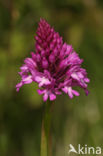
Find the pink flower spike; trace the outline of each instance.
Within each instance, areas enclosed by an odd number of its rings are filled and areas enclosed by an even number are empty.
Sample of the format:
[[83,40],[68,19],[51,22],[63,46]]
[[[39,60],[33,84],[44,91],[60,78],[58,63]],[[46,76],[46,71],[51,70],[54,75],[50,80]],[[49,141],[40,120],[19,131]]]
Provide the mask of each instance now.
[[64,43],[62,38],[59,34],[59,33],[54,30],[47,21],[41,18],[39,24],[38,22],[38,27],[36,32],[35,41],[35,53],[31,51],[31,57],[26,58],[23,65],[20,69],[19,75],[21,76],[21,82],[16,85],[16,90],[19,91],[20,87],[21,87],[25,84],[30,84],[28,83],[36,82],[37,83],[39,88],[38,93],[38,94],[43,95],[43,101],[47,101],[48,98],[52,101],[56,99],[56,96],[62,94],[62,92],[68,94],[70,98],[73,98],[75,94],[75,96],[79,96],[79,93],[73,88],[78,87],[83,88],[83,91],[84,89],[86,95],[88,95],[89,91],[87,90],[88,84],[90,81],[88,77],[87,78],[87,73],[85,69],[81,67],[83,61],[75,51],[72,46],[66,43]]

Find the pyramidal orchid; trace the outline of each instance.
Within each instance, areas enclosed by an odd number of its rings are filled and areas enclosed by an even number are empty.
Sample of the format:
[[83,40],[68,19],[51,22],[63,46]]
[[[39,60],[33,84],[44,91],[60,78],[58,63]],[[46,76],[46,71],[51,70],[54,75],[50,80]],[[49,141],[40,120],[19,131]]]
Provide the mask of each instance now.
[[31,56],[30,58],[26,58],[22,67],[20,68],[21,70],[19,73],[21,77],[21,82],[16,85],[16,90],[19,91],[20,87],[26,84],[32,83],[33,81],[37,83],[39,87],[38,92],[40,95],[43,94],[43,101],[47,101],[48,97],[51,101],[55,100],[57,95],[62,94],[62,92],[66,93],[71,99],[75,94],[75,96],[79,96],[79,92],[75,90],[76,85],[77,86],[83,88],[86,94],[87,95],[88,95],[87,84],[90,80],[87,78],[87,74],[86,70],[81,67],[83,60],[79,58],[78,54],[75,51],[71,45],[66,44],[68,43],[64,43],[62,38],[57,31],[56,33],[54,29],[48,24],[46,20],[42,19],[40,19],[40,21],[38,25],[38,27],[35,38],[36,42],[35,43],[35,53],[31,51]]
[[[56,33],[54,29],[48,24],[46,20],[42,19],[40,19],[40,21],[38,25],[38,27],[35,38],[36,42],[35,43],[35,53],[31,51],[31,57],[24,60],[24,64],[22,65],[21,70],[19,73],[21,77],[21,82],[16,85],[16,90],[19,91],[20,87],[21,87],[25,84],[30,84],[28,83],[36,82],[37,83],[39,87],[38,92],[40,95],[43,94],[43,100],[45,101],[49,100],[48,101],[45,105],[45,109],[44,114],[42,121],[41,136],[41,156],[51,156],[52,151],[51,150],[51,144],[50,127],[51,115],[52,101],[56,99],[56,96],[62,94],[63,92],[67,94],[71,98],[75,96],[79,96],[79,92],[75,90],[75,87],[79,87],[83,88],[86,94],[87,95],[88,95],[87,84],[90,80],[87,77],[87,73],[85,69],[81,67],[83,60],[79,58],[78,54],[75,52],[72,46],[67,44],[63,42],[62,38],[57,31]],[[47,99],[49,98],[50,100]]]

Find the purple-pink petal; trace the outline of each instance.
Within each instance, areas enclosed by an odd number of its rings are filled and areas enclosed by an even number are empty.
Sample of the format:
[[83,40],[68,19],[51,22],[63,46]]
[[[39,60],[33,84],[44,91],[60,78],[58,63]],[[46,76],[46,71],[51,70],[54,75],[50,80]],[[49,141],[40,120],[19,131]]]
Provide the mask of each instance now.
[[49,96],[51,101],[52,101],[56,99],[56,94],[55,96],[52,92]]

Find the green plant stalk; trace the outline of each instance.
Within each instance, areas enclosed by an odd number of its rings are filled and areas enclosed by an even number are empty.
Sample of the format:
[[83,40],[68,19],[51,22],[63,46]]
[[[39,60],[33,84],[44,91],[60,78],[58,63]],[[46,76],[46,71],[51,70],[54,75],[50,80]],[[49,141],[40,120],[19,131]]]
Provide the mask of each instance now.
[[51,150],[52,152],[51,147],[51,136],[50,132],[51,122],[51,112],[52,114],[51,110],[52,112],[52,107],[53,103],[49,101],[47,102],[46,102],[44,107],[45,107],[44,113],[43,116],[42,123],[41,138],[41,156],[51,156]]

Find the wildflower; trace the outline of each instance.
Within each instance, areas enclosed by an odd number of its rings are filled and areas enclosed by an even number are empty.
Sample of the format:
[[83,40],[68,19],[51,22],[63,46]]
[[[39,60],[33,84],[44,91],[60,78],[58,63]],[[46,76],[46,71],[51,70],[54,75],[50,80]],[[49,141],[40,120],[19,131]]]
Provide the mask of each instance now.
[[49,97],[51,101],[56,99],[56,96],[60,94],[63,92],[69,95],[70,98],[73,98],[74,95],[79,97],[79,92],[73,89],[76,86],[83,88],[86,94],[87,95],[88,95],[87,84],[90,80],[87,77],[87,73],[85,69],[81,68],[81,63],[82,65],[83,60],[79,58],[78,54],[75,52],[72,46],[67,44],[68,43],[63,43],[62,37],[60,37],[59,33],[55,32],[55,31],[44,19],[40,19],[40,20],[36,34],[35,39],[36,40],[35,47],[35,53],[31,51],[31,58],[26,58],[24,61],[25,64],[20,68],[22,70],[19,73],[21,77],[21,82],[16,85],[16,90],[19,91],[20,87],[24,85],[24,84],[28,84],[34,82],[38,83],[40,89],[38,91],[39,95],[43,94],[43,100],[46,101]]

